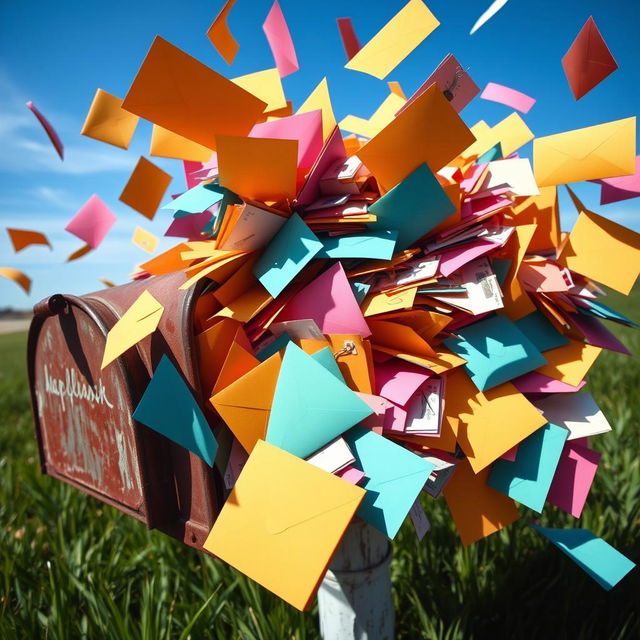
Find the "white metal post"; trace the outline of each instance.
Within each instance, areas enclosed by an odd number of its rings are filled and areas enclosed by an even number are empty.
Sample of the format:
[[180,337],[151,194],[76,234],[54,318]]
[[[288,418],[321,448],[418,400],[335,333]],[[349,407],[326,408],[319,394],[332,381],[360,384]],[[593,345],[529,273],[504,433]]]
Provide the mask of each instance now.
[[323,640],[394,640],[395,614],[391,594],[390,565],[392,551],[390,542],[385,535],[359,520],[350,526],[322,583],[318,593],[320,632]]

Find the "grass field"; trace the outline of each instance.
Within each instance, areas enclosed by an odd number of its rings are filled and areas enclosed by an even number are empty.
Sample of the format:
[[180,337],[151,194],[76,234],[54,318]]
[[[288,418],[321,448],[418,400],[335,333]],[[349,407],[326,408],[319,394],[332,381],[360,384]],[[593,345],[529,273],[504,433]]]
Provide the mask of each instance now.
[[[0,638],[98,638],[158,640],[172,638],[260,639],[265,640],[318,638],[317,611],[301,614],[228,567],[190,549],[66,485],[39,473],[25,374],[25,334],[0,335]],[[507,529],[465,550],[460,545],[443,500],[424,499],[432,529],[420,544],[408,521],[395,541],[392,568],[398,639],[525,638],[615,639],[640,637],[640,570],[636,570],[611,592],[604,591],[569,560],[526,525],[536,514],[523,509],[523,519]],[[548,505],[539,521],[546,525],[590,528],[635,561],[640,561],[640,361],[605,352],[593,368],[589,387],[612,424],[613,433],[592,439],[592,446],[603,452],[603,460],[584,513],[579,522]],[[610,304],[639,321],[639,294],[626,299],[611,295]],[[624,328],[615,330],[637,356],[640,352],[640,333]]]

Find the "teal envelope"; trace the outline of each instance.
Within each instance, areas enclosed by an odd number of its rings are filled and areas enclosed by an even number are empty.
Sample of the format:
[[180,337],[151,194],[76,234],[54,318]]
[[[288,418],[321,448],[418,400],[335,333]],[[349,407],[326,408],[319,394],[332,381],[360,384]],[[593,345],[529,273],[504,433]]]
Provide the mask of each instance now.
[[495,258],[491,258],[491,265],[498,281],[499,285],[503,288],[512,263],[512,261],[508,259]]
[[346,259],[351,258],[371,259],[390,260],[393,256],[398,234],[396,230],[383,230],[366,232],[355,235],[328,237],[322,240],[324,248],[317,254],[318,258]]
[[163,205],[162,209],[169,209],[175,211],[180,211],[187,214],[198,213],[204,211],[221,200],[227,190],[214,183],[208,183],[206,184],[200,184],[188,190],[167,204]]
[[367,479],[363,486],[367,492],[357,512],[359,517],[391,538],[395,537],[418,495],[423,488],[435,466],[416,454],[369,430],[356,426],[343,436],[356,459],[355,466],[364,472]]
[[467,362],[464,366],[477,388],[482,391],[494,387],[542,366],[548,362],[535,346],[514,323],[504,316],[497,314],[456,331],[460,338],[446,338],[443,343]]
[[530,340],[541,352],[560,347],[569,344],[569,339],[555,329],[555,328],[542,312],[537,310],[516,321],[516,325]]
[[478,157],[475,163],[477,165],[489,162],[503,158],[501,144],[499,141],[498,143]]
[[537,531],[548,539],[568,556],[602,587],[606,590],[610,590],[637,565],[605,541],[586,529],[560,529],[543,527],[538,525],[530,525]]
[[370,289],[372,285],[366,283],[354,281],[350,281],[350,285],[354,295],[358,304],[361,305]]
[[291,336],[285,332],[277,336],[273,341],[268,344],[257,353],[254,356],[261,362],[265,361],[283,348],[291,341]]
[[202,458],[208,464],[212,467],[218,448],[218,444],[205,417],[187,384],[168,357],[163,355],[140,401],[133,414],[135,420],[158,432]]
[[395,251],[403,250],[423,236],[457,210],[440,184],[437,179],[426,164],[422,164],[408,176],[369,207],[369,212],[379,217],[377,222],[369,224],[369,229],[397,229],[398,233]]
[[266,441],[299,457],[306,458],[354,425],[373,413],[372,409],[328,369],[293,343],[288,343],[277,382],[266,434]]
[[276,298],[295,277],[323,247],[322,243],[302,220],[296,212],[287,221],[265,250],[254,266],[253,272],[272,297]]
[[343,383],[346,383],[330,347],[325,347],[312,354],[311,356],[315,361],[321,364],[324,368],[335,376],[339,380]]
[[499,459],[495,461],[487,482],[488,485],[513,499],[538,512],[542,511],[548,493],[565,443],[569,434],[568,429],[549,423],[539,429],[529,436],[518,445],[515,462]]
[[[581,303],[589,307],[590,313],[601,318],[624,324],[631,327],[639,327],[639,325],[622,314],[597,300],[582,298]],[[578,311],[584,314],[590,315],[588,311],[579,306]]]

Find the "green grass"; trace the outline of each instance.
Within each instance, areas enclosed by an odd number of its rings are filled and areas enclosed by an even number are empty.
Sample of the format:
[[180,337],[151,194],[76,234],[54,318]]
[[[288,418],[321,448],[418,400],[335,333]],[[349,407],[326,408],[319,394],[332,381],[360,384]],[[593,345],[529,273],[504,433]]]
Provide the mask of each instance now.
[[[317,611],[299,613],[229,567],[184,546],[72,488],[40,473],[34,441],[25,374],[25,334],[0,335],[0,638],[124,638],[157,640],[168,638],[317,639]],[[640,635],[638,604],[640,571],[636,570],[611,592],[605,592],[562,554],[526,525],[536,514],[524,510],[523,518],[511,527],[465,550],[459,543],[443,500],[423,500],[433,528],[420,544],[407,522],[395,542],[392,570],[397,618],[397,637],[407,640],[445,638],[632,638]],[[589,387],[612,424],[614,433],[592,439],[592,446],[603,452],[603,460],[583,516],[578,521],[548,505],[540,521],[551,526],[588,527],[637,562],[640,558],[640,399],[640,362],[617,354],[603,353],[592,372]],[[610,304],[638,320],[638,294],[628,299],[612,295]],[[635,354],[640,354],[640,333],[623,328],[617,331]]]

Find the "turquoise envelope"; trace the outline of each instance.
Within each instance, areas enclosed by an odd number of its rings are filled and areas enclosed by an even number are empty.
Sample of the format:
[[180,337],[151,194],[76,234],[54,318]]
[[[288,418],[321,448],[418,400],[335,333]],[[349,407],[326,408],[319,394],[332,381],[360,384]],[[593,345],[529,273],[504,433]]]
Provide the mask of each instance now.
[[354,295],[358,304],[361,305],[365,298],[371,287],[371,284],[360,282],[355,281],[350,281],[350,285]]
[[498,143],[485,152],[477,158],[476,163],[477,165],[489,162],[503,158],[501,147],[501,143],[499,141]]
[[315,361],[321,364],[324,368],[335,376],[339,380],[344,383],[345,381],[330,347],[325,347],[312,354],[311,356]]
[[253,272],[272,297],[276,298],[295,277],[323,247],[322,243],[295,212],[287,221],[265,250],[254,266]]
[[464,366],[477,388],[482,391],[494,387],[542,366],[548,362],[536,347],[512,321],[499,314],[479,321],[456,331],[460,338],[449,338],[443,341],[450,349],[467,361]]
[[293,343],[288,343],[277,382],[266,434],[266,441],[299,457],[306,458],[354,425],[373,413],[372,409],[365,403],[342,381],[332,372]]
[[163,355],[140,401],[133,414],[135,420],[158,432],[202,458],[208,464],[212,467],[218,448],[218,444],[205,417],[187,384],[168,357]]
[[398,235],[395,251],[403,250],[423,236],[456,211],[455,207],[433,173],[426,164],[422,164],[404,179],[369,207],[369,212],[377,216],[378,220],[374,223],[369,224],[369,228],[375,230],[384,229],[398,229]]
[[291,338],[288,333],[284,332],[254,355],[261,362],[263,362],[286,346],[291,340]]
[[538,350],[542,352],[569,344],[569,339],[555,329],[551,322],[539,311],[537,310],[532,313],[516,321],[516,325],[530,340],[537,348]]
[[591,531],[584,529],[560,529],[543,527],[538,525],[530,525],[537,531],[548,539],[568,556],[602,587],[606,590],[610,590],[637,565],[610,545],[604,540],[594,535]]
[[218,185],[213,183],[200,184],[188,190],[167,204],[163,205],[162,209],[168,209],[183,212],[186,214],[197,213],[204,211],[218,202],[222,199],[226,190]]
[[515,461],[511,462],[501,459],[495,461],[488,479],[487,484],[495,489],[530,508],[538,512],[542,511],[546,499],[565,443],[569,434],[568,429],[548,423],[519,444]]
[[435,466],[414,453],[371,431],[360,427],[355,427],[343,436],[356,459],[355,465],[364,472],[367,479],[363,486],[367,492],[357,512],[358,516],[391,538],[395,537],[418,495],[423,488]]
[[372,231],[354,235],[330,237],[323,239],[323,249],[317,254],[318,258],[346,259],[350,258],[371,259],[390,260],[394,253],[398,232],[394,230],[382,230],[376,232]]

